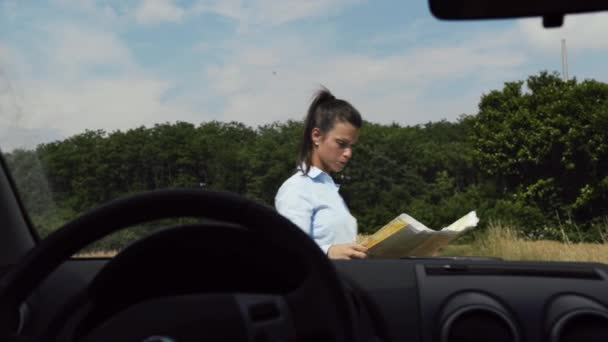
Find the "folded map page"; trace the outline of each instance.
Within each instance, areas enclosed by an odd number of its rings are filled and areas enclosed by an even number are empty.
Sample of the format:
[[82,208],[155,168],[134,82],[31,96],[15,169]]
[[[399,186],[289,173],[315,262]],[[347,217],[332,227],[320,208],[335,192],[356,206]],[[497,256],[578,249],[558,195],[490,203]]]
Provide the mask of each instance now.
[[368,255],[372,258],[398,258],[412,256],[430,256],[437,252],[441,247],[445,246],[468,230],[476,227],[479,221],[475,211],[472,211],[450,225],[438,231],[430,229],[407,214],[402,214],[391,221],[363,242],[362,244],[368,248]]

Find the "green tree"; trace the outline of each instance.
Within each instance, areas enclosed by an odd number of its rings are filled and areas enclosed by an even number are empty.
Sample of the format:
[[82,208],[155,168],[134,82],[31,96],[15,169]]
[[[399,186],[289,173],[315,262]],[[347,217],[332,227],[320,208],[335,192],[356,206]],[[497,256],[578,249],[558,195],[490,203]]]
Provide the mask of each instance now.
[[528,78],[526,83],[527,90],[523,89],[524,82],[506,83],[503,89],[490,92],[482,97],[472,133],[475,149],[475,159],[479,168],[488,175],[495,176],[499,185],[507,192],[517,193],[517,200],[540,208],[549,215],[574,216],[579,219],[585,220],[608,213],[605,205],[608,195],[606,186],[608,174],[608,141],[606,137],[608,117],[608,85],[594,80],[579,82],[575,79],[563,82],[557,73],[542,72]]

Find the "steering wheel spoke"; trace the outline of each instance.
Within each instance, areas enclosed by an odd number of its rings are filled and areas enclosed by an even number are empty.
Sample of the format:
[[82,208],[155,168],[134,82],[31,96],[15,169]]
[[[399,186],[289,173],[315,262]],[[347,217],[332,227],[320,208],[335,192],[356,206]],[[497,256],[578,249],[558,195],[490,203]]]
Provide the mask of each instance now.
[[249,294],[205,294],[151,299],[132,306],[115,315],[82,338],[82,342],[123,341],[212,341],[296,341],[291,319],[287,305],[281,296]]

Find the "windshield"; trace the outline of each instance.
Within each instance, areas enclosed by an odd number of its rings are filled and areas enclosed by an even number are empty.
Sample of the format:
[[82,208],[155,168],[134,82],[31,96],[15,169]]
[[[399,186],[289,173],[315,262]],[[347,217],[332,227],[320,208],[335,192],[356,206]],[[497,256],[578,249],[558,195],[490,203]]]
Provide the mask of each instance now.
[[[433,255],[492,256],[508,259],[608,261],[608,121],[607,14],[568,16],[560,29],[543,29],[540,19],[443,23],[431,17],[426,1],[285,1],[281,0],[251,1],[86,1],[56,0],[38,4],[6,0],[0,5],[0,145],[23,202],[41,238],[79,215],[111,200],[147,190],[173,188],[231,191],[274,207],[279,186],[295,172],[306,112],[316,91],[323,86],[356,107],[364,121],[347,167],[331,174],[355,221],[360,242],[403,212],[432,229],[440,229],[475,210],[480,224]],[[135,227],[111,236],[84,252],[108,256],[161,225],[190,222],[187,218]]]

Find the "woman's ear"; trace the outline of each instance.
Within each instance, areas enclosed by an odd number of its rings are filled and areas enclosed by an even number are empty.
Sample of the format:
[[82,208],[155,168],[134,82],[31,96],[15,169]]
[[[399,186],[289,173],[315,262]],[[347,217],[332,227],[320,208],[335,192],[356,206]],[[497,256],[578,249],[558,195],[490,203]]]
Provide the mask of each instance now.
[[314,146],[318,146],[319,144],[322,140],[323,136],[320,130],[320,129],[315,127],[315,128],[312,129],[311,134],[311,138]]

